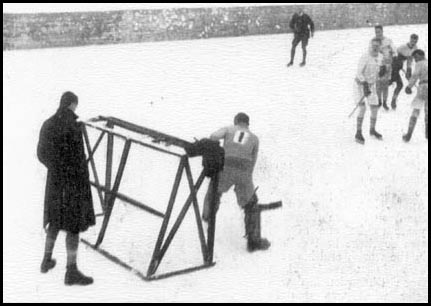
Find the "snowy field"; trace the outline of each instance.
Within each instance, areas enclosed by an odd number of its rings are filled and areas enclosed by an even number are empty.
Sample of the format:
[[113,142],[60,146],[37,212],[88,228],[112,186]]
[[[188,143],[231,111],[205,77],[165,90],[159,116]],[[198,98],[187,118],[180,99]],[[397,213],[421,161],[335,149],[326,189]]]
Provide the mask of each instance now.
[[[351,91],[358,60],[373,35],[373,28],[316,33],[310,42],[308,67],[298,68],[302,51],[297,50],[297,65],[290,69],[286,68],[292,35],[255,36],[235,38],[3,52],[3,300],[10,302],[339,302],[428,302],[428,143],[424,137],[423,113],[410,145],[400,139],[407,127],[412,96],[401,94],[398,111],[380,113],[378,129],[384,136],[383,142],[368,139],[364,147],[354,142],[356,120],[347,118],[354,105]],[[251,128],[261,139],[261,148],[255,176],[262,202],[283,199],[283,209],[263,214],[263,234],[273,242],[270,251],[250,254],[246,253],[242,212],[237,205],[232,191],[224,196],[218,216],[215,247],[216,267],[156,282],[145,282],[81,244],[78,263],[83,272],[95,277],[95,284],[85,288],[67,287],[63,284],[66,260],[64,234],[60,235],[54,253],[58,266],[45,276],[38,272],[44,248],[44,232],[42,228],[43,204],[46,171],[36,158],[36,149],[40,125],[56,110],[61,92],[73,90],[80,98],[78,113],[83,119],[98,115],[114,116],[189,140],[206,136],[221,126],[229,125],[237,112],[244,111],[251,116]],[[102,246],[145,272],[160,224],[159,220],[117,200],[112,222]],[[132,151],[121,191],[164,211],[175,172],[175,160],[144,151]],[[160,270],[202,263],[191,210],[162,266]],[[411,33],[420,34],[419,46],[428,51],[428,25],[386,27],[385,33],[397,45],[407,42]],[[200,161],[198,157],[192,164],[195,179],[200,169]],[[207,181],[198,195],[201,209]],[[82,235],[93,240],[95,228]],[[184,198],[186,189],[181,189],[180,198]],[[368,116],[363,130],[368,130]],[[97,193],[93,190],[97,210]]]

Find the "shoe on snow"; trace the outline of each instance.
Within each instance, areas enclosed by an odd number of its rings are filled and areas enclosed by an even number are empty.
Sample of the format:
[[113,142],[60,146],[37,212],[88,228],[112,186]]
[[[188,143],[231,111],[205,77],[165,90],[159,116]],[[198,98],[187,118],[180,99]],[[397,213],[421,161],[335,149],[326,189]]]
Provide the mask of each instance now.
[[65,284],[68,285],[83,285],[81,286],[89,285],[93,283],[93,278],[86,276],[77,269],[75,265],[72,267],[67,269],[65,276]]
[[411,135],[407,134],[405,134],[402,138],[404,142],[408,143],[408,141],[409,143],[411,139]]
[[355,141],[358,143],[363,145],[364,143],[365,145],[365,140],[362,134],[363,133],[360,133],[358,132],[355,137]]
[[40,270],[41,270],[41,273],[46,273],[50,270],[54,268],[56,264],[56,260],[52,259],[47,259],[49,260],[44,259],[42,262]]
[[371,130],[370,132],[370,136],[374,137],[379,140],[382,140],[383,138],[383,136],[381,134],[374,130]]

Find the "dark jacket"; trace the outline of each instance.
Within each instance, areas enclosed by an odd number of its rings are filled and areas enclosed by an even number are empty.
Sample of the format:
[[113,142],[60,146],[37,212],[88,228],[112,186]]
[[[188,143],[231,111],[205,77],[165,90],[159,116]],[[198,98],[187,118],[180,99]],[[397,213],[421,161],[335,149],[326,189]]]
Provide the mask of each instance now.
[[77,117],[71,110],[67,109],[58,112],[53,116],[45,121],[41,129],[37,151],[37,155],[40,161],[46,166],[48,170],[45,194],[43,227],[45,227],[49,224],[56,227],[61,230],[65,230],[74,233],[85,231],[90,226],[95,224],[95,220],[89,176],[80,124],[76,121]]
[[295,13],[292,18],[289,25],[293,32],[298,35],[309,36],[310,34],[310,28],[312,33],[313,31],[314,33],[314,24],[311,18],[306,14],[303,14],[301,17],[299,14]]
[[207,138],[205,138],[195,142],[186,148],[185,147],[186,152],[190,157],[201,156],[203,157],[202,161],[202,165],[204,169],[204,172],[207,177],[213,177],[218,173],[223,170],[224,165],[224,161],[225,151],[220,145],[219,141],[215,141]]

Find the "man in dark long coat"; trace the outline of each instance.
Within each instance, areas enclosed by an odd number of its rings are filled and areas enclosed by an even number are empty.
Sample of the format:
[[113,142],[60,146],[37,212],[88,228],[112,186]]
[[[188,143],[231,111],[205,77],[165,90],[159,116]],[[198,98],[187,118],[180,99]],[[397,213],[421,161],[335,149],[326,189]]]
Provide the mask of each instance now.
[[76,260],[79,241],[79,233],[87,230],[91,226],[95,224],[95,220],[89,175],[85,154],[81,127],[74,112],[78,104],[78,97],[71,92],[66,92],[61,96],[60,107],[54,115],[45,121],[41,129],[37,152],[38,159],[48,168],[46,188],[45,192],[44,215],[43,225],[47,232],[44,258],[41,265],[41,272],[46,273],[55,266],[56,261],[51,257],[57,236],[60,230],[66,231],[67,265],[65,277],[65,285],[87,285],[92,283],[93,279],[82,274],[77,268]]

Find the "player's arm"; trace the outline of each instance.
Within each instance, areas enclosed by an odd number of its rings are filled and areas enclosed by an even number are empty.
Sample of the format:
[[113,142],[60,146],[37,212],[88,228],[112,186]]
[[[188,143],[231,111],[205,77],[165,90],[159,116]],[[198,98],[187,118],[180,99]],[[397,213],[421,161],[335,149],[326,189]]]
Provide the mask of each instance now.
[[358,83],[364,83],[365,81],[365,77],[364,73],[366,68],[367,62],[367,58],[366,56],[362,56],[359,61],[359,62],[356,75],[356,79]]
[[291,19],[289,25],[290,29],[294,31],[295,33],[296,31],[296,14],[294,14]]
[[363,92],[365,97],[369,96],[371,93],[371,91],[369,85],[366,81],[364,73],[367,65],[367,56],[362,56],[359,62],[358,68],[356,76],[356,80],[358,83],[359,84],[363,86]]
[[210,139],[213,140],[217,141],[222,140],[224,139],[227,132],[227,128],[226,127],[218,130],[212,134],[210,135]]
[[414,71],[410,79],[409,78],[409,83],[407,87],[411,89],[412,88],[414,87],[416,83],[419,79],[421,74],[421,65],[418,64],[417,63]]
[[315,27],[314,23],[311,18],[311,17],[308,16],[309,22],[308,22],[311,33],[311,37],[315,36],[314,35]]
[[252,154],[252,165],[253,171],[256,164],[258,156],[259,148],[259,141],[257,138],[256,143],[253,149]]

